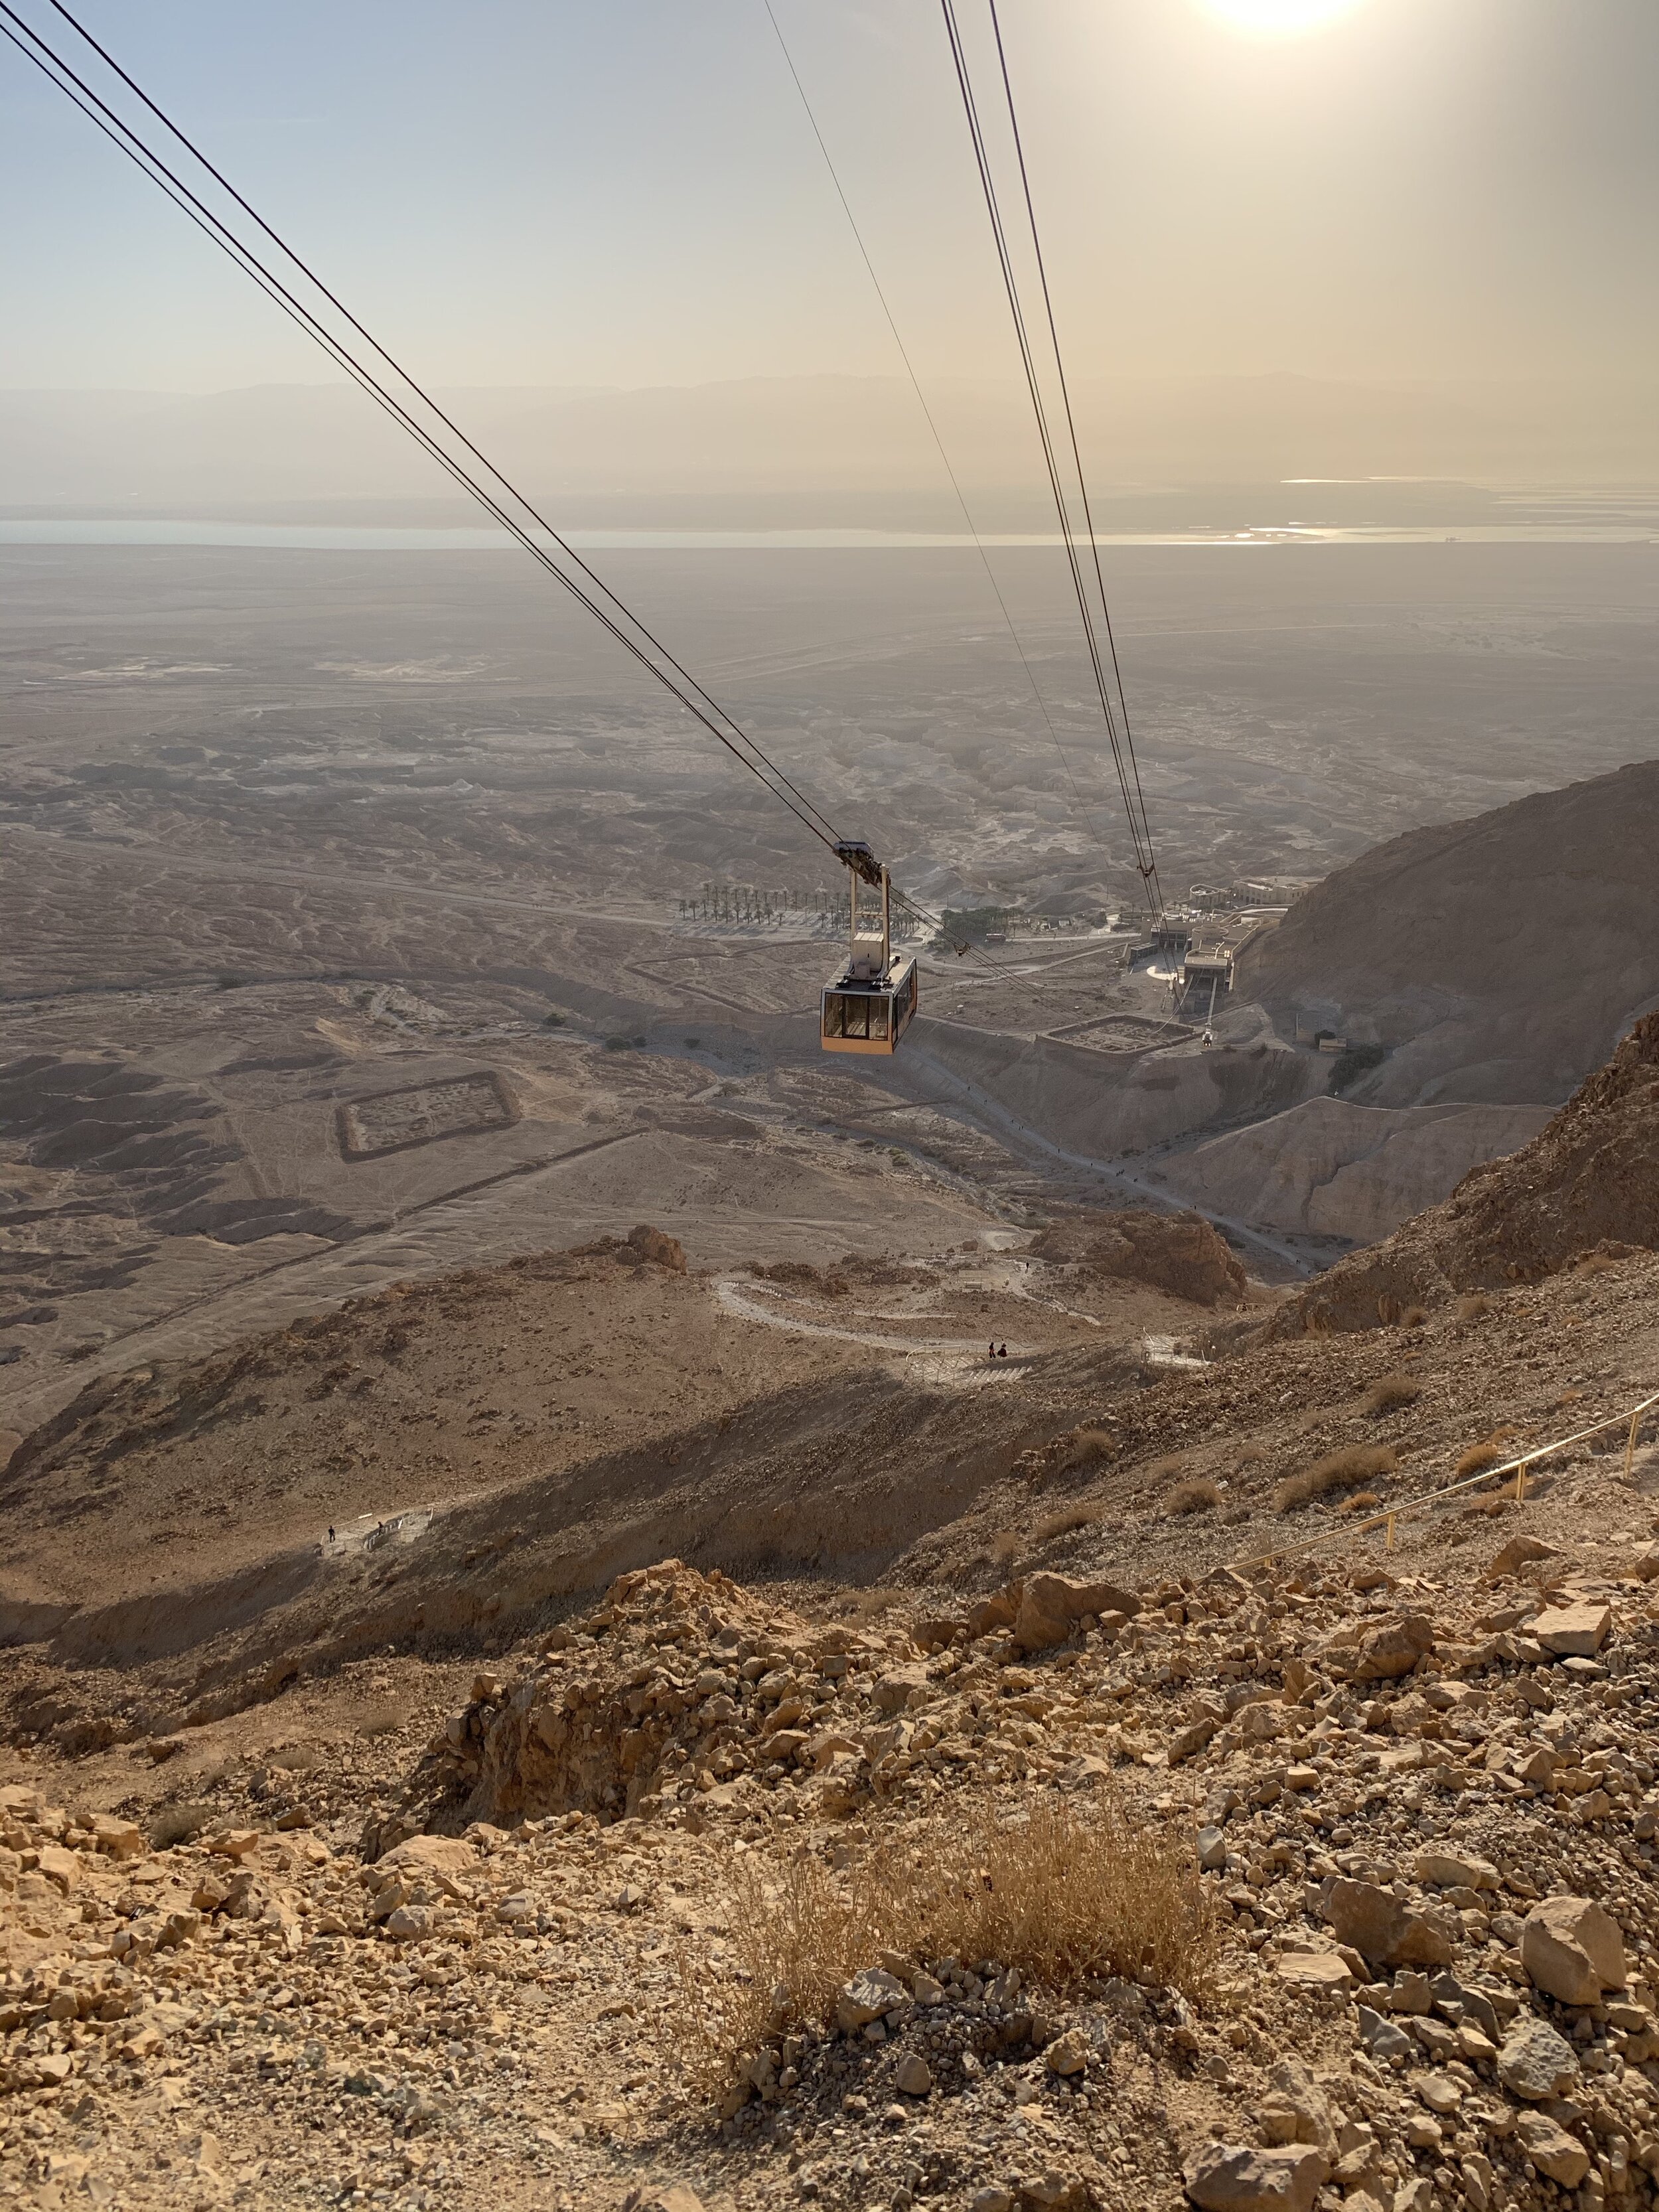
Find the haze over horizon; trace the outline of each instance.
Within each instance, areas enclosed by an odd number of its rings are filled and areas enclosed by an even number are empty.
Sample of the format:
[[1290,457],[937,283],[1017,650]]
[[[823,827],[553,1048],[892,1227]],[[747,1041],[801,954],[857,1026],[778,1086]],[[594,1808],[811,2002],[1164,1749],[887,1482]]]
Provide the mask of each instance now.
[[[1467,476],[1496,483],[1642,483],[1659,478],[1659,312],[1641,270],[1658,157],[1641,111],[1659,58],[1659,17],[1631,0],[1568,9],[1557,0],[1322,0],[1303,36],[1259,35],[1283,0],[1175,0],[1162,7],[1064,4],[1004,18],[1057,304],[1091,462],[1112,485],[1275,482],[1285,476]],[[222,15],[188,0],[143,0],[85,20],[424,380],[465,395],[541,486],[569,493],[944,490],[943,471],[761,0],[721,0],[690,17],[654,0],[595,11],[502,1],[459,24],[430,4],[323,19],[314,0]],[[15,307],[0,344],[0,500],[9,504],[441,496],[445,488],[326,371],[319,355],[9,49],[0,71],[0,179],[29,215],[0,239],[0,280]],[[978,489],[1036,486],[1015,356],[936,12],[780,1],[778,17],[902,333],[962,474]]]

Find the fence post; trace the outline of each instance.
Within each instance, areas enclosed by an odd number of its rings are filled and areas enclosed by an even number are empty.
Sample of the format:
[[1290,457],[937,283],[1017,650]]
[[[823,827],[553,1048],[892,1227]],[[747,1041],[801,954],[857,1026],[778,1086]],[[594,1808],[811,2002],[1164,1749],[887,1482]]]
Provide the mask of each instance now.
[[1628,1480],[1632,1471],[1633,1457],[1639,1425],[1640,1408],[1632,1416],[1623,1471],[1625,1480]]
[[1523,1459],[1517,1466],[1516,1480],[1516,1501],[1517,1504],[1525,1503],[1525,1484],[1527,1466],[1529,1462]]
[[1385,1529],[1385,1551],[1390,1552],[1395,1548],[1395,1516],[1390,1513],[1386,1518]]

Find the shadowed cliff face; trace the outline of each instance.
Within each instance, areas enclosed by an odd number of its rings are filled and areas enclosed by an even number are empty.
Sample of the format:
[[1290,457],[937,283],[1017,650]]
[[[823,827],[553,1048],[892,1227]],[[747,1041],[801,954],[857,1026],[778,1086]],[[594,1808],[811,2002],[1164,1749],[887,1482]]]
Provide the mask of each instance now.
[[1369,1328],[1397,1317],[1402,1304],[1437,1305],[1455,1293],[1540,1280],[1580,1262],[1594,1267],[1605,1259],[1659,1248],[1659,1013],[1639,1021],[1605,1067],[1597,1072],[1528,1146],[1471,1171],[1445,1203],[1409,1221],[1382,1244],[1345,1261],[1279,1310],[1273,1326],[1277,1335],[1318,1327]]
[[1349,1093],[1359,1103],[1400,1105],[1457,1100],[1498,1103],[1555,1103],[1610,1051],[1623,1026],[1659,998],[1659,876],[1651,861],[1659,824],[1659,763],[1644,762],[1452,824],[1408,832],[1340,870],[1295,905],[1280,927],[1246,953],[1239,992],[1264,1002],[1286,1032],[1300,1017],[1391,1048],[1386,1064]]

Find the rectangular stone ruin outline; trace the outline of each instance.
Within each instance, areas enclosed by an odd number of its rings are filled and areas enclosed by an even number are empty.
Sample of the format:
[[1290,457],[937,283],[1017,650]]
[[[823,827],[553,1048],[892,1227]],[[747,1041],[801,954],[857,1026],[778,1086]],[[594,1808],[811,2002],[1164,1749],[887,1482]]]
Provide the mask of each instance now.
[[[483,1069],[345,1101],[337,1104],[335,1117],[337,1141],[342,1159],[349,1164],[376,1159],[453,1137],[492,1133],[514,1126],[521,1117],[518,1104],[498,1070]],[[488,1109],[477,1118],[438,1129],[428,1129],[385,1143],[360,1145],[354,1136],[353,1118],[362,1109],[402,1099],[414,1099],[458,1088],[477,1091],[488,1099]]]
[[[1083,1021],[1059,1025],[1044,1033],[1047,1036],[1109,1056],[1127,1058],[1158,1051],[1187,1042],[1200,1034],[1193,1025],[1126,1012],[1092,1016]],[[1119,1025],[1156,1031],[1137,1042],[1110,1044],[1091,1042],[1088,1032]]]

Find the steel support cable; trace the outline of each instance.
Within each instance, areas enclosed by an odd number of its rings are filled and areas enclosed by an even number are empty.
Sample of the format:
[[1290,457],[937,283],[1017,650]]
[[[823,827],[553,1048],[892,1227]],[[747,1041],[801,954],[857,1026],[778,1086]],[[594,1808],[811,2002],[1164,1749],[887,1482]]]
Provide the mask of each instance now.
[[1135,805],[1109,684],[1059,462],[997,191],[994,170],[952,0],[941,0],[946,30],[1027,384],[1078,606],[1139,872],[1157,911],[1162,911],[1154,859],[1142,816]]
[[1127,750],[1154,891],[1158,887],[1150,828],[1142,787],[1092,514],[1040,237],[996,1],[988,0],[1030,230],[1091,550]]
[[975,155],[1009,302],[1084,633],[1139,873],[1151,896],[1152,870],[1131,794],[1099,645],[1060,467],[998,195],[988,144],[980,119],[964,50],[950,0],[945,0],[945,15]]
[[[543,516],[526,496],[490,461],[410,374],[351,313],[309,265],[259,214],[201,150],[85,27],[61,0],[49,0],[55,9],[283,252],[431,412],[560,549],[570,561],[714,714],[727,722],[757,753],[760,750],[729,714]],[[773,772],[829,830],[828,819],[775,763],[768,763]]]
[[[393,355],[379,342],[308,264],[270,224],[70,11],[63,0],[50,0],[50,4],[278,248],[445,427],[561,550],[563,554],[716,716],[725,720],[752,747],[754,743],[729,714],[543,516],[528,498],[490,461]],[[829,830],[827,818],[775,763],[768,765]]]
[[[386,412],[731,753],[817,838],[834,850],[841,841],[828,817],[680,664],[438,407],[207,161],[116,63],[108,64],[343,315],[591,582],[617,611],[611,614],[556,563],[514,516],[454,458],[152,149],[9,4],[0,0],[0,31],[361,387]],[[80,33],[106,61],[110,59],[88,33]],[[58,0],[52,0],[60,14],[76,22]]]
[[945,16],[985,199],[1061,534],[1061,538],[1135,853],[1137,867],[1145,882],[1148,872],[1129,789],[1103,662],[1059,465],[996,188],[994,173],[963,49],[951,0],[943,0]]
[[1104,837],[1094,824],[1000,587],[939,430],[847,195],[817,118],[770,0],[763,0],[772,28],[897,350],[982,566],[988,581],[1061,765],[1079,819],[1086,833],[1110,855]]
[[[0,32],[291,320],[572,596],[818,840],[834,850],[839,841],[831,824],[803,793],[798,807],[789,795],[796,787],[733,720],[736,744],[690,692],[708,698],[692,678],[683,691],[613,617],[561,569],[519,520],[446,449],[154,150],[5,0],[0,2]],[[204,156],[195,155],[224,188],[422,400],[422,390],[378,344]],[[193,155],[197,150],[88,33],[81,35]],[[454,434],[561,548],[564,543],[458,429]],[[652,635],[574,553],[569,557],[645,638]],[[943,920],[895,887],[893,896],[921,922],[945,934]],[[1015,974],[975,945],[963,945],[984,964],[1005,976]],[[442,410],[428,400],[432,413],[453,429]],[[76,22],[59,0],[52,0],[59,13]],[[711,713],[732,719],[710,701]]]

